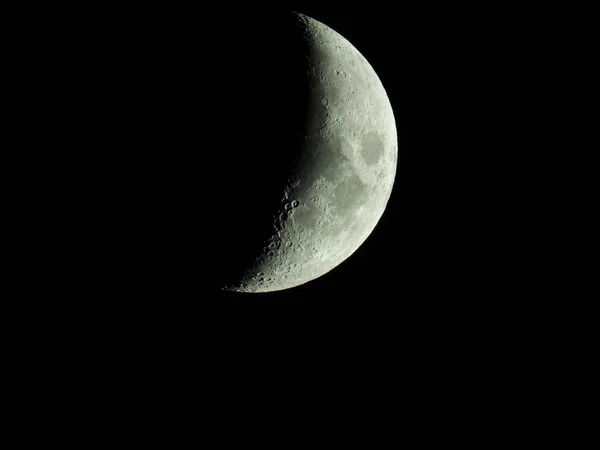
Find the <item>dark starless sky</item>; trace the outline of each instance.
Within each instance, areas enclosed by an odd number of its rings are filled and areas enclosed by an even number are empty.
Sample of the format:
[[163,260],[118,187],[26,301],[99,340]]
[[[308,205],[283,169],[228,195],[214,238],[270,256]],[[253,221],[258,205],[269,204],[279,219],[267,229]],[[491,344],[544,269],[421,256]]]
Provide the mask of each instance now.
[[[51,47],[52,61],[39,73],[57,72],[59,94],[70,92],[74,99],[60,99],[71,111],[66,126],[77,148],[68,170],[80,178],[66,189],[81,192],[65,227],[78,248],[61,256],[69,259],[69,270],[59,270],[58,279],[68,285],[21,303],[42,302],[49,314],[42,319],[52,334],[63,332],[68,343],[83,346],[71,358],[81,374],[80,356],[92,355],[94,373],[99,356],[84,337],[91,336],[110,358],[120,353],[124,362],[147,357],[149,364],[134,384],[154,372],[194,377],[193,386],[219,394],[235,388],[256,393],[251,412],[263,400],[252,375],[264,382],[287,384],[281,392],[295,391],[312,378],[329,390],[337,385],[348,405],[355,402],[357,385],[368,396],[387,400],[394,391],[413,392],[424,410],[431,406],[421,398],[427,392],[447,391],[458,395],[446,405],[460,404],[464,400],[448,374],[463,363],[457,355],[462,348],[474,349],[465,357],[476,368],[463,376],[468,384],[499,367],[492,344],[506,342],[524,315],[523,300],[537,295],[536,285],[521,291],[517,282],[530,276],[528,236],[520,236],[518,252],[512,238],[523,225],[521,212],[502,195],[512,188],[514,170],[521,158],[502,131],[515,126],[514,112],[522,103],[496,108],[510,98],[510,79],[520,77],[521,64],[506,64],[504,41],[512,31],[505,21],[495,28],[497,11],[396,3],[385,6],[347,3],[335,9],[293,7],[340,32],[367,58],[383,82],[394,108],[399,140],[399,161],[396,180],[386,211],[371,236],[350,258],[324,276],[294,289],[266,294],[235,294],[205,289],[212,262],[202,250],[217,243],[201,226],[219,227],[219,219],[205,205],[205,197],[218,197],[218,180],[227,167],[212,167],[209,153],[226,151],[226,136],[212,134],[213,125],[231,133],[229,107],[214,91],[212,102],[202,103],[218,73],[210,58],[196,57],[196,40],[177,53],[178,36],[158,51],[166,35],[185,29],[202,32],[202,50],[225,55],[219,41],[230,16],[245,18],[233,5],[217,17],[210,11],[171,10],[168,16],[164,4],[140,18],[150,7],[132,10],[126,18],[121,9],[93,10],[78,15],[77,29],[61,28],[65,40]],[[185,133],[192,138],[194,153],[200,142],[200,164],[182,165],[177,154],[165,159],[163,149],[186,144]],[[343,357],[351,362],[328,380],[324,368]],[[218,391],[202,377],[209,372],[227,381],[226,389]],[[179,114],[161,107],[186,104]],[[181,183],[181,171],[192,175],[193,183]],[[374,373],[365,385],[355,374]],[[491,355],[489,366],[481,368],[481,355]],[[153,133],[166,121],[171,120],[167,132]],[[259,360],[262,345],[275,349]],[[116,371],[119,382],[124,371],[119,360]],[[539,353],[537,341],[526,357]],[[299,344],[317,344],[292,348],[292,335]],[[508,377],[520,380],[521,367]],[[485,394],[505,382],[486,386]],[[190,53],[197,64],[185,66]],[[184,368],[200,363],[200,372]],[[301,374],[301,380],[289,382],[293,374]],[[177,199],[179,192],[190,192],[187,198]],[[206,189],[198,194],[196,180]],[[533,322],[525,316],[524,329]],[[177,383],[159,383],[169,389]],[[72,292],[73,302],[62,299]],[[168,98],[174,91],[177,103]]]
[[[518,284],[536,270],[529,241],[538,231],[525,227],[523,210],[536,202],[506,199],[521,159],[512,129],[525,103],[512,101],[509,79],[520,79],[522,65],[503,58],[510,26],[492,27],[497,12],[393,2],[388,6],[345,3],[342,8],[292,8],[323,22],[347,38],[373,66],[391,99],[399,137],[399,160],[393,192],[383,216],[368,240],[348,259],[324,276],[296,288],[268,294],[235,294],[207,289],[214,263],[203,249],[220,245],[209,232],[222,224],[210,207],[227,181],[228,164],[213,166],[212,153],[226,153],[239,118],[216,87],[244,77],[251,65],[230,63],[236,71],[223,83],[210,84],[222,75],[218,62],[238,56],[221,42],[232,16],[243,22],[244,14],[228,4],[216,17],[211,11],[172,9],[168,18],[163,4],[142,19],[137,8],[124,20],[121,9],[79,16],[80,29],[64,32],[65,41],[51,47],[52,60],[39,73],[55,71],[62,84],[50,85],[72,114],[61,125],[76,149],[64,165],[80,179],[65,185],[70,195],[77,190],[68,222],[53,214],[40,221],[38,229],[55,220],[70,236],[76,251],[62,253],[60,236],[49,235],[59,249],[38,263],[57,266],[58,290],[33,277],[27,283],[42,284],[43,295],[18,301],[27,309],[26,322],[37,313],[45,327],[33,345],[38,349],[60,333],[65,343],[48,346],[49,362],[34,373],[66,373],[56,355],[76,346],[76,351],[65,353],[74,368],[66,383],[80,378],[88,390],[110,391],[109,378],[120,386],[118,402],[138,389],[144,405],[155,402],[157,387],[201,409],[205,394],[214,394],[222,411],[209,409],[207,415],[230,419],[231,413],[263,419],[261,405],[290,422],[286,407],[304,403],[293,396],[310,398],[300,433],[319,423],[329,428],[336,413],[329,407],[336,403],[360,419],[377,411],[377,428],[408,424],[397,411],[425,427],[419,438],[432,435],[427,413],[435,412],[445,423],[459,405],[480,412],[482,404],[503,404],[489,396],[510,394],[512,382],[529,390],[546,377],[527,375],[527,365],[545,346],[553,357],[563,341],[551,346],[535,326],[549,303],[532,282],[525,290]],[[68,71],[56,54],[64,43],[77,46],[64,54]],[[61,154],[62,140],[42,149],[53,156]],[[528,345],[518,338],[519,328],[535,336]],[[278,401],[271,409],[265,394],[274,389]],[[197,159],[181,158],[179,148],[189,148]],[[469,389],[477,400],[472,406],[464,401]],[[382,403],[362,408],[363,398]],[[313,415],[322,411],[328,416],[315,423]],[[510,338],[519,342],[512,348],[505,347]],[[60,264],[60,256],[69,260],[68,269]],[[99,382],[88,382],[90,374],[97,374]],[[413,398],[417,407],[407,406],[406,398]],[[14,339],[30,333],[26,326]],[[186,41],[177,33],[188,30]],[[139,365],[139,374],[128,369]]]
[[[525,276],[513,262],[523,253],[514,253],[514,234],[519,226],[520,211],[515,212],[502,197],[514,188],[507,169],[515,145],[500,130],[514,128],[512,107],[499,107],[511,98],[509,78],[515,66],[503,62],[505,34],[497,31],[494,15],[483,10],[475,21],[471,13],[452,7],[440,8],[399,5],[375,9],[347,4],[340,10],[299,7],[295,9],[328,25],[348,39],[374,67],[390,98],[398,129],[399,155],[395,184],[385,212],[372,234],[352,256],[324,276],[296,288],[267,294],[220,293],[207,304],[224,309],[234,325],[225,327],[237,338],[265,334],[264,344],[270,345],[282,336],[282,353],[292,335],[301,343],[312,341],[318,349],[323,336],[329,345],[318,352],[334,356],[338,351],[368,353],[392,362],[397,348],[403,348],[401,357],[423,361],[439,352],[455,353],[444,345],[479,345],[477,340],[509,317],[513,327],[526,315],[515,281]],[[507,334],[499,333],[493,339],[505,339]]]
[[[512,61],[510,34],[502,24],[510,22],[511,12],[501,15],[489,10],[467,11],[455,6],[416,6],[404,3],[382,8],[345,4],[343,9],[299,8],[295,9],[323,22],[347,38],[373,66],[388,93],[395,115],[399,142],[399,158],[395,184],[387,208],[373,233],[353,255],[329,273],[298,288],[267,294],[222,294],[215,303],[241,313],[242,334],[268,330],[268,339],[295,334],[300,341],[324,334],[333,336],[334,347],[323,351],[334,355],[339,348],[358,349],[365,342],[378,343],[367,352],[388,358],[400,342],[403,352],[416,352],[408,358],[425,359],[444,349],[446,338],[455,345],[478,346],[479,338],[509,322],[510,328],[494,335],[492,341],[508,339],[511,332],[526,324],[532,309],[521,300],[528,294],[519,290],[520,283],[527,279],[528,271],[522,269],[532,259],[528,235],[521,231],[527,202],[516,201],[515,172],[521,170],[518,134],[520,101],[516,99],[522,60]],[[281,306],[293,306],[281,316]],[[422,348],[428,348],[428,354],[418,354]]]
[[[397,3],[371,9],[346,2],[342,9],[293,8],[328,25],[348,39],[374,67],[391,100],[398,132],[399,156],[395,184],[385,212],[368,240],[349,258],[324,276],[293,289],[266,294],[240,294],[210,290],[211,274],[220,269],[206,247],[220,248],[210,231],[223,225],[212,209],[229,179],[231,135],[238,134],[237,141],[259,146],[260,133],[245,135],[236,128],[243,120],[219,90],[256,68],[252,52],[238,65],[238,43],[221,42],[233,15],[241,23],[245,17],[233,7],[217,16],[211,12],[172,10],[168,18],[163,7],[141,19],[138,8],[123,20],[120,11],[92,12],[75,32],[65,33],[65,43],[82,42],[64,55],[70,70],[64,73],[56,60],[48,69],[56,70],[73,95],[69,126],[76,149],[69,170],[81,178],[66,188],[82,193],[72,208],[74,218],[63,226],[75,237],[76,254],[65,253],[71,266],[59,274],[74,300],[63,301],[63,290],[49,290],[39,298],[48,313],[41,320],[82,349],[71,359],[78,365],[82,354],[98,358],[86,335],[110,358],[119,354],[123,362],[149,358],[143,374],[172,372],[178,378],[188,376],[201,391],[255,393],[251,406],[262,403],[261,383],[287,385],[277,393],[297,392],[312,379],[329,391],[337,386],[348,404],[355,402],[357,388],[370,398],[388,399],[393,392],[414,393],[423,409],[431,408],[422,395],[444,391],[461,395],[449,373],[469,363],[477,367],[463,376],[465,384],[499,369],[493,345],[502,346],[518,327],[531,328],[523,300],[537,292],[520,290],[517,282],[530,276],[528,236],[512,241],[523,225],[521,212],[506,200],[520,156],[501,131],[514,127],[514,108],[496,108],[509,93],[505,80],[519,72],[520,65],[502,65],[504,48],[491,38],[506,39],[507,30],[488,32],[491,13],[468,11],[424,5],[420,8]],[[224,391],[202,379],[206,374],[226,381]],[[348,361],[328,380],[326,368]],[[481,368],[482,355],[491,358],[488,368]],[[233,73],[223,74],[220,63],[224,61]],[[248,217],[238,219],[241,234]],[[231,206],[250,200],[242,195]],[[90,39],[75,40],[88,30]],[[367,382],[355,377],[371,373]],[[169,389],[177,384],[158,382]],[[124,373],[119,360],[116,374]],[[197,156],[192,160],[180,148]],[[462,397],[446,403],[461,404]]]
[[[345,5],[343,9],[305,8],[298,6],[293,8],[326,24],[347,38],[373,66],[388,93],[395,114],[399,143],[399,158],[395,184],[387,208],[373,233],[353,255],[328,274],[297,288],[267,294],[238,294],[203,290],[202,275],[195,284],[194,279],[196,268],[212,266],[198,251],[172,269],[174,277],[184,281],[185,289],[170,291],[167,285],[158,297],[172,295],[184,310],[194,304],[229,307],[264,305],[296,305],[316,308],[320,313],[356,310],[380,312],[393,316],[414,309],[422,312],[431,308],[442,317],[452,298],[475,297],[496,287],[485,282],[489,276],[487,249],[491,242],[497,244],[503,237],[485,232],[488,223],[503,220],[489,213],[490,198],[481,186],[494,163],[488,155],[495,155],[497,135],[487,131],[487,103],[503,93],[498,85],[487,83],[489,73],[502,70],[490,64],[486,56],[497,51],[490,41],[482,38],[489,16],[483,14],[476,23],[454,7],[436,8],[405,6],[372,9]],[[122,20],[125,39],[132,51],[123,48],[119,34],[111,45],[127,61],[139,55],[139,48],[149,48],[147,60],[154,64],[156,52],[167,35],[177,36],[182,30],[188,33],[185,39],[173,39],[177,43],[186,42],[187,46],[176,53],[177,46],[167,46],[161,54],[169,63],[162,63],[169,82],[161,82],[162,71],[145,85],[134,78],[129,86],[136,87],[136,111],[147,110],[151,119],[158,86],[175,87],[180,103],[195,98],[179,116],[171,115],[175,132],[166,135],[170,146],[183,129],[202,144],[200,156],[208,155],[224,137],[211,135],[212,124],[220,122],[226,127],[227,104],[217,111],[203,109],[202,99],[206,90],[214,97],[209,78],[220,77],[209,57],[232,58],[220,39],[227,37],[227,24],[244,22],[244,11],[215,13],[211,11],[186,14],[174,9],[169,16],[159,9],[142,21],[136,9],[130,19]],[[156,191],[143,193],[149,199],[149,210],[156,210],[155,203],[163,190],[151,179]],[[189,234],[196,235],[197,245],[214,245],[192,227]],[[176,233],[179,248],[185,249],[190,243]],[[172,196],[164,201],[165,207],[180,211],[179,205],[171,204]],[[208,117],[210,125],[199,127],[197,117]],[[202,171],[217,176],[225,166]],[[165,168],[159,157],[148,166]],[[182,178],[174,171],[169,181],[176,183]],[[197,180],[198,172],[195,165],[188,169]],[[194,39],[197,32],[203,37],[199,47]],[[143,162],[148,160],[148,154],[140,147]],[[210,167],[209,159],[200,161],[201,167]],[[97,21],[106,36],[106,22]],[[180,274],[179,267],[189,267],[189,272]],[[145,61],[137,72],[145,72],[147,65]],[[234,79],[244,73],[241,69],[239,74],[226,74]],[[209,213],[201,209],[204,223]],[[195,65],[180,66],[187,59]],[[158,267],[170,265],[163,259]],[[174,167],[182,167],[177,161],[171,161]],[[146,256],[135,255],[141,262]],[[252,31],[251,22],[245,29]],[[201,78],[208,73],[209,81]]]

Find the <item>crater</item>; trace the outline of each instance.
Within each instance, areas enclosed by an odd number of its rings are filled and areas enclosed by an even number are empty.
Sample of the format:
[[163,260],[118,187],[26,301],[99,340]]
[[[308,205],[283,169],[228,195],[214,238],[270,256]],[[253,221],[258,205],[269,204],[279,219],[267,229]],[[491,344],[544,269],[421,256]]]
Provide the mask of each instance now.
[[307,205],[307,207],[300,209],[295,216],[294,221],[296,225],[296,230],[299,232],[302,227],[313,230],[317,228],[319,219],[321,215],[321,211],[316,207],[312,205]]

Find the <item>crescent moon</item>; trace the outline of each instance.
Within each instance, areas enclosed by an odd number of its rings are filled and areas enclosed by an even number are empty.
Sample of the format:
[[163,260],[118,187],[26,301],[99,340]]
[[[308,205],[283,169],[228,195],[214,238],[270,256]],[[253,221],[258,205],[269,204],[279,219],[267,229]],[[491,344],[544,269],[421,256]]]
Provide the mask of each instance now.
[[254,261],[237,282],[224,286],[224,290],[253,293],[270,292],[292,288],[309,282],[330,271],[351,256],[364,242],[373,231],[384,212],[393,188],[398,158],[397,131],[392,107],[383,85],[372,66],[348,40],[324,24],[302,14],[294,13],[295,28],[310,50],[305,65],[310,90],[306,121],[301,138],[301,152],[294,164],[286,185],[281,188],[279,207],[271,218],[271,232]]

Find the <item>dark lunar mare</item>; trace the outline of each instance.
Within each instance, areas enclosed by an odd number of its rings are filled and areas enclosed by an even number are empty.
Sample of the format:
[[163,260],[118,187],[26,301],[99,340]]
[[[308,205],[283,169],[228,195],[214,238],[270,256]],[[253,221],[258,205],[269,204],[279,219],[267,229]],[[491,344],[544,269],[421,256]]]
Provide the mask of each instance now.
[[294,163],[298,158],[309,98],[306,59],[308,48],[295,17],[290,13],[264,15],[243,10],[237,15],[215,13],[193,18],[182,12],[155,12],[99,27],[81,42],[92,67],[79,78],[88,114],[82,127],[86,168],[83,175],[94,187],[86,200],[91,206],[90,250],[97,253],[105,286],[124,286],[133,293],[142,291],[150,295],[198,294],[236,281],[261,252],[261,247],[273,231],[273,215],[277,210]]

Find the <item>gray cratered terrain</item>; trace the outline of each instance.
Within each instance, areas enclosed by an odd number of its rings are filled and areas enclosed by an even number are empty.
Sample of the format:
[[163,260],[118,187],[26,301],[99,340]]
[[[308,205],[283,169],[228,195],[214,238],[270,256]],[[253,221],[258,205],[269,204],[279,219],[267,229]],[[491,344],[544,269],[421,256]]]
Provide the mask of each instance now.
[[309,17],[294,13],[293,17],[295,33],[308,50],[305,55],[297,55],[305,69],[308,96],[305,122],[300,126],[298,150],[286,178],[279,189],[279,203],[274,206],[270,219],[270,229],[265,231],[256,253],[238,279],[226,283],[225,290],[254,293],[283,290],[304,284],[330,271],[352,255],[371,234],[383,213],[391,193],[395,177],[398,153],[396,127],[391,105],[381,81],[369,63],[350,42],[329,27]]

